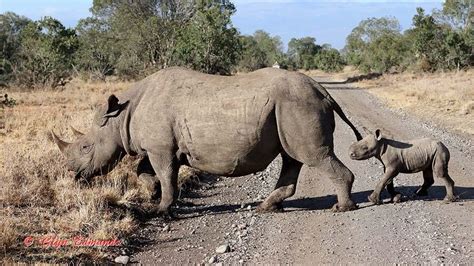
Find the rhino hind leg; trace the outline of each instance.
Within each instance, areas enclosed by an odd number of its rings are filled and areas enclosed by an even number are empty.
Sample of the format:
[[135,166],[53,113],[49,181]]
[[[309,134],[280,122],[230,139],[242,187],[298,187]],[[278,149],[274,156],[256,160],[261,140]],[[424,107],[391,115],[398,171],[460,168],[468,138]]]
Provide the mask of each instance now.
[[351,196],[351,191],[354,179],[353,173],[331,152],[326,158],[322,159],[316,167],[326,175],[327,175],[336,187],[337,197],[337,203],[333,205],[332,210],[336,212],[350,211],[351,210],[357,209],[357,205],[352,201]]
[[416,191],[416,195],[419,196],[427,196],[428,194],[428,188],[430,188],[434,183],[433,174],[433,170],[434,169],[430,168],[423,171],[423,176],[424,182],[422,186]]
[[294,195],[296,188],[298,177],[303,163],[301,163],[282,152],[282,167],[280,175],[274,190],[271,193],[257,208],[257,212],[276,212],[283,211],[283,207],[282,203],[285,199]]
[[175,201],[177,197],[178,176],[179,166],[171,151],[168,153],[164,152],[160,154],[149,153],[148,156],[151,164],[157,177],[160,182],[161,188],[161,197],[159,205],[158,204],[157,214],[166,218],[172,218],[171,206]]
[[336,157],[333,151],[333,135],[335,126],[334,113],[331,111],[318,110],[315,106],[302,105],[299,101],[280,102],[276,107],[276,114],[279,138],[283,149],[288,155],[302,163],[312,167],[316,167],[324,174],[330,178],[336,187],[338,201],[333,207],[333,211],[348,211],[358,208],[351,199],[351,192],[354,176],[350,170]]
[[440,144],[438,148],[437,156],[435,157],[433,165],[433,172],[436,177],[440,178],[444,181],[446,189],[446,195],[444,200],[450,202],[456,201],[458,199],[454,193],[454,182],[451,178],[448,173],[449,152],[444,145]]

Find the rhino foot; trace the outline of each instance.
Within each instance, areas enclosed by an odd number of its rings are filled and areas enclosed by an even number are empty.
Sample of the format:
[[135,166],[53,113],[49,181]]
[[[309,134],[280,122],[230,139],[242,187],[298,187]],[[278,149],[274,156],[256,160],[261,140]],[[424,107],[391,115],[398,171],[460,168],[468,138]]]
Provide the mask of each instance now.
[[144,216],[146,216],[146,218],[161,218],[166,221],[176,220],[176,217],[169,208],[164,210],[163,210],[158,207],[153,207],[155,208],[150,208],[145,212]]
[[394,203],[400,203],[402,200],[402,195],[399,193],[396,194],[396,195],[391,198],[391,201]]
[[256,212],[261,213],[278,212],[282,212],[284,211],[282,202],[270,205],[264,203],[266,202],[263,202],[257,206],[256,211]]
[[460,198],[458,197],[453,195],[451,196],[446,196],[444,199],[445,202],[455,202]]
[[381,201],[379,196],[374,194],[373,192],[372,194],[368,196],[368,200],[373,203],[373,204],[378,205],[382,204],[382,201]]
[[158,210],[157,215],[166,221],[176,220],[176,217],[171,210],[167,209],[169,210]]
[[334,204],[332,208],[332,211],[335,212],[344,212],[358,209],[358,207],[354,202],[350,201],[343,205],[339,203]]

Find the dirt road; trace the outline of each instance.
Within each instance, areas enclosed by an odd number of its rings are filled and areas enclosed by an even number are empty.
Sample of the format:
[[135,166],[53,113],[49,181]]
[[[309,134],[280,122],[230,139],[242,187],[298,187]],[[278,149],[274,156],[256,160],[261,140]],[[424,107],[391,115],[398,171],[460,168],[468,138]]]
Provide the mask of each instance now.
[[[344,213],[333,213],[328,209],[336,202],[334,188],[329,179],[319,174],[317,169],[304,167],[300,176],[296,195],[284,203],[286,212],[273,214],[256,214],[254,210],[257,203],[270,193],[276,181],[281,164],[278,157],[263,173],[236,178],[205,178],[206,185],[188,197],[182,199],[178,211],[179,220],[166,223],[158,219],[147,222],[146,226],[138,233],[134,242],[135,249],[131,255],[131,262],[176,264],[187,263],[292,263],[305,264],[338,263],[435,263],[474,264],[474,138],[470,136],[458,136],[420,121],[401,112],[387,109],[375,98],[366,92],[340,84],[324,84],[357,126],[372,129],[381,128],[399,140],[423,137],[433,137],[444,142],[451,152],[450,173],[456,184],[456,192],[461,198],[460,202],[446,204],[442,200],[445,194],[444,186],[441,180],[436,180],[427,197],[414,197],[414,191],[423,182],[421,174],[399,175],[394,182],[404,196],[405,201],[397,204],[370,205],[367,200],[383,170],[381,164],[374,159],[366,161],[351,161],[346,150],[355,139],[349,127],[338,119],[335,135],[336,154],[353,172],[356,178],[353,189],[353,196],[360,209]],[[222,245],[228,245],[231,251],[219,255],[215,249]],[[384,191],[383,197],[387,200],[388,196]]]

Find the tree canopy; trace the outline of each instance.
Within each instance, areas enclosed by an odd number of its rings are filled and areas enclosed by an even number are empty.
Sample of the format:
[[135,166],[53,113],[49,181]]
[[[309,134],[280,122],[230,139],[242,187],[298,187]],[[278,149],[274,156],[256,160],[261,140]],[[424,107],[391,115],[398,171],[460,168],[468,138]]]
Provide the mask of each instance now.
[[286,52],[280,37],[258,29],[251,35],[243,35],[233,26],[231,17],[237,10],[230,0],[152,0],[144,1],[94,0],[91,7],[91,16],[81,19],[74,28],[67,28],[59,21],[49,16],[35,21],[10,12],[0,14],[0,86],[15,85],[31,88],[36,87],[55,87],[64,84],[73,76],[103,80],[111,74],[123,79],[137,79],[163,68],[174,66],[185,66],[205,73],[227,75],[237,71],[251,71],[278,63],[280,67],[287,69],[320,69],[324,71],[340,71],[347,64],[353,65],[365,72],[380,72],[412,70],[422,71],[457,70],[474,66],[474,0],[446,0],[440,9],[428,14],[421,8],[417,9],[410,28],[403,33],[397,19],[393,17],[369,18],[361,21],[346,38],[346,45],[342,51],[333,48],[328,44],[318,44],[314,36],[293,38],[288,42]]

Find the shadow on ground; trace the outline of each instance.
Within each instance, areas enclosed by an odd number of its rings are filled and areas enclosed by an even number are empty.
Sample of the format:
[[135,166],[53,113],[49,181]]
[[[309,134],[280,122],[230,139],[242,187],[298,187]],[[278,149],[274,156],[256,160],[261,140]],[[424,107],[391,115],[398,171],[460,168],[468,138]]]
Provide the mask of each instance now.
[[[307,197],[295,199],[291,199],[284,201],[283,206],[287,209],[294,209],[288,211],[319,210],[329,209],[336,203],[337,199],[335,195],[325,195],[327,196],[313,197]],[[188,208],[180,208],[176,210],[178,216],[183,215],[187,218],[191,218],[203,215],[211,214],[213,215],[239,211],[243,211],[240,205],[236,204],[223,204],[219,205],[199,205]],[[420,187],[416,186],[400,186],[395,189],[403,194],[403,201],[424,201],[443,200],[446,193],[444,186],[432,186],[429,190],[429,195],[424,197],[415,196],[415,191]],[[469,201],[474,199],[474,188],[470,187],[455,187],[455,192],[459,197],[461,201]],[[366,203],[368,202],[367,197],[372,193],[372,189],[367,191],[355,192],[352,193],[352,198],[356,204]],[[381,197],[387,202],[389,198],[389,194],[384,190]],[[255,207],[260,203],[258,202],[254,202],[250,204]]]
[[[151,236],[162,233],[163,222],[168,222],[159,216],[154,218],[144,219],[141,224],[143,228],[129,239],[126,249],[130,252],[134,253],[138,251],[146,250],[158,242],[163,242],[163,244],[179,240],[176,238],[160,241]],[[191,202],[184,201],[180,201],[174,209],[176,216],[176,220],[191,219],[206,215],[217,215],[235,212],[248,212],[246,208],[242,209],[240,204],[195,205]],[[286,200],[283,204],[286,212],[320,210],[326,210],[330,211],[331,207],[336,203],[337,199],[335,195],[328,195],[317,197],[308,197]],[[419,186],[400,186],[395,189],[402,193],[404,201],[426,201],[443,200],[446,193],[444,186],[432,186],[429,190],[429,195],[425,197],[416,197],[415,192]],[[474,200],[474,187],[455,187],[455,191],[461,201],[470,201]],[[356,204],[368,203],[367,197],[372,193],[372,190],[366,190],[352,193],[352,198]],[[389,195],[385,190],[382,194],[382,198],[386,203],[389,199]],[[249,205],[255,207],[261,202],[254,202]],[[368,207],[372,204],[360,208]]]
[[323,84],[344,84],[356,82],[364,80],[369,80],[378,78],[382,76],[382,73],[369,73],[367,74],[359,75],[347,78],[345,81],[321,81],[318,83]]

